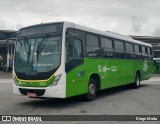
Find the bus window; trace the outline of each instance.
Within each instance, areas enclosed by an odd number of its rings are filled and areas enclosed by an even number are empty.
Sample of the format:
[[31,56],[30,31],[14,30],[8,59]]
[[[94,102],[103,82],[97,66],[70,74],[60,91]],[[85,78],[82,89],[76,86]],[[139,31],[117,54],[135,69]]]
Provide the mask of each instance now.
[[132,59],[135,58],[133,46],[133,44],[129,43],[125,43],[126,55],[127,60],[128,59]]
[[98,47],[99,46],[99,42],[98,37],[93,35],[87,34],[86,37],[87,45],[89,46],[93,46]]
[[125,56],[124,43],[122,41],[114,40],[115,56],[115,58],[124,58]]
[[101,47],[104,47],[109,49],[113,49],[113,47],[112,40],[110,39],[105,38],[101,38]]
[[142,54],[145,54],[146,53],[145,48],[146,47],[142,46]]
[[83,58],[82,45],[82,41],[78,39],[74,38],[70,38],[66,39],[66,45],[65,43],[66,47],[66,58],[65,71],[68,72],[74,68],[80,65],[84,62]]
[[152,49],[148,47],[147,49],[148,53],[149,60],[152,60],[153,59],[152,54]]
[[82,44],[81,40],[77,39],[74,38],[74,39],[71,38],[67,40],[66,43],[66,62],[67,62],[73,59],[81,59],[82,57]]
[[148,54],[148,51],[146,46],[145,49],[145,53]]
[[134,46],[135,58],[137,59],[141,59],[142,58],[141,51],[141,47],[139,45],[135,44]]
[[114,54],[113,43],[111,39],[103,38],[101,38],[101,48],[102,52],[100,53],[102,53],[102,57],[107,58],[114,58]]
[[87,55],[89,57],[100,57],[100,47],[98,37],[93,35],[88,34],[86,35],[86,39],[87,47],[86,45]]
[[146,48],[147,47],[142,46],[142,58],[144,59],[148,59]]

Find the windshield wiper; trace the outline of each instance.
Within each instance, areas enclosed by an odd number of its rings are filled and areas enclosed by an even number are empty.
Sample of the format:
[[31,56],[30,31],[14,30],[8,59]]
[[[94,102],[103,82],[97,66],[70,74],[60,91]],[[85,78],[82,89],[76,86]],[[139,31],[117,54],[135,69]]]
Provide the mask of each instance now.
[[29,58],[31,54],[31,45],[30,43],[28,48],[27,55],[27,64],[29,62]]
[[[27,57],[27,64],[29,62],[29,58],[31,54],[31,44],[29,44],[28,39],[25,37],[23,37],[25,42],[27,42],[28,48],[27,53],[26,51]],[[25,47],[26,49],[26,46]]]
[[37,51],[36,49],[37,57],[37,61],[38,63],[39,55],[41,52],[44,46],[43,44],[44,44],[46,38],[48,38],[48,37],[47,33],[39,43],[38,41]]

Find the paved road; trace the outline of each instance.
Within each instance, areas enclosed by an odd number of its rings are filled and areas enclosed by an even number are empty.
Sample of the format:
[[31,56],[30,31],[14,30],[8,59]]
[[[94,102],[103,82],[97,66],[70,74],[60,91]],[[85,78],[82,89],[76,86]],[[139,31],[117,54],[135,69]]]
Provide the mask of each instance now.
[[[13,95],[12,92],[12,88],[11,79],[0,79],[0,115],[9,114],[15,114],[22,115],[27,114],[25,115],[33,114],[37,115],[41,114],[46,115],[63,115],[78,114],[82,115],[86,114],[91,115],[98,115],[102,114],[111,115],[138,115],[149,114],[147,115],[153,114],[160,115],[160,75],[156,75],[148,81],[143,81],[141,87],[138,89],[130,89],[124,86],[124,87],[115,88],[111,90],[106,90],[99,93],[97,99],[91,102],[85,102],[78,97],[74,98],[64,99],[35,99],[22,96]],[[147,124],[153,124],[151,122],[147,122]],[[109,122],[113,124],[117,122]],[[153,123],[159,124],[159,122],[155,122]],[[71,122],[74,123],[81,123],[79,122]],[[104,122],[96,122],[99,123],[106,123]],[[135,122],[130,122],[134,124],[135,124]],[[61,123],[66,123],[64,122],[58,122]],[[91,122],[86,122],[89,123],[93,123]],[[121,122],[124,123],[128,123],[126,122]],[[136,122],[136,123],[137,124],[140,122]],[[47,123],[51,123],[53,122],[49,122]]]

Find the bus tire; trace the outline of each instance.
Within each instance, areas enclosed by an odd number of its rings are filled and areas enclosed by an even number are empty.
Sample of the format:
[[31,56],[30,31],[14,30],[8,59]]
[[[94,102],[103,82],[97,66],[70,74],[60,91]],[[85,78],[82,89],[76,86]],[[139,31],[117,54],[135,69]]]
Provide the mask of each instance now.
[[85,100],[90,101],[94,100],[96,98],[97,92],[97,86],[96,81],[92,78],[90,78],[88,86],[88,92],[85,96]]
[[136,89],[139,88],[140,84],[140,74],[138,73],[136,73],[135,81],[132,86],[134,86],[132,87]]

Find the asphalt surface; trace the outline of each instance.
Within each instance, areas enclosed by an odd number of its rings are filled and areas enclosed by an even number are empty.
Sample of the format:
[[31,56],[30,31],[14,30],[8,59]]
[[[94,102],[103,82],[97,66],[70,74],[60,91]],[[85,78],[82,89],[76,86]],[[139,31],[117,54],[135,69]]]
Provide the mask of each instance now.
[[[90,102],[86,102],[81,99],[81,97],[75,97],[67,99],[39,99],[29,98],[25,96],[18,96],[13,94],[12,91],[12,80],[10,79],[0,79],[0,115],[160,115],[160,75],[154,75],[150,80],[141,82],[141,87],[138,89],[131,89],[125,86],[106,90],[100,92],[95,100]],[[112,124],[120,123],[124,124],[122,123],[129,124],[127,123],[136,124],[154,124],[160,124],[160,122],[107,122]],[[83,123],[81,122],[76,121],[72,122],[55,122],[60,124],[63,123]],[[105,122],[97,122],[99,121],[93,123],[101,124],[102,123],[107,123]],[[92,124],[93,122],[85,122],[86,123]],[[49,123],[54,123],[52,122],[46,122]],[[16,123],[18,122],[13,122]],[[23,122],[26,123],[28,122]],[[37,122],[32,122],[35,123]]]

